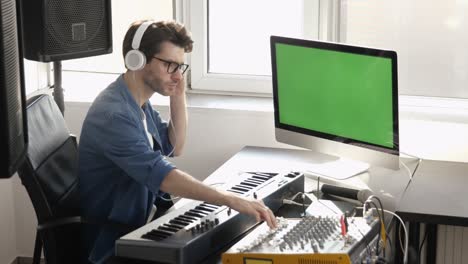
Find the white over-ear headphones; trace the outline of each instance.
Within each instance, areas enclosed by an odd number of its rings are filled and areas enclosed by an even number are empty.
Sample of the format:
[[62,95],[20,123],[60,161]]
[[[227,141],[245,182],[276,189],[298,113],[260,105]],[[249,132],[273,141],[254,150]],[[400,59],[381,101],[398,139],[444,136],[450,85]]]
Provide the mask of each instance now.
[[145,32],[148,27],[154,23],[154,21],[146,21],[139,26],[133,38],[132,45],[132,50],[128,51],[126,55],[125,56],[125,64],[128,69],[132,71],[137,71],[142,69],[146,64],[146,58],[145,54],[141,51],[139,49],[141,41]]

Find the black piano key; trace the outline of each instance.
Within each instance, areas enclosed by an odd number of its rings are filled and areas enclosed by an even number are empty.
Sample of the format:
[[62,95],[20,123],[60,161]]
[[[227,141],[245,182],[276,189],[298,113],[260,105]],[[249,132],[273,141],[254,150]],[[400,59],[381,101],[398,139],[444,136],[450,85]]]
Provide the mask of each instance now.
[[266,181],[270,179],[269,177],[255,175],[250,178],[261,180],[264,181]]
[[183,226],[173,223],[165,223],[164,226],[168,227],[173,228],[177,231],[174,232],[176,232],[184,227],[184,225],[181,225]]
[[195,209],[191,209],[190,212],[192,212],[202,215],[207,215],[210,213],[208,212],[194,208]]
[[174,224],[179,226],[184,227],[190,224],[191,223],[178,219],[173,219],[169,221],[169,223]]
[[205,216],[194,212],[187,211],[184,215],[195,217],[199,218],[203,218],[201,217]]
[[250,191],[247,189],[235,186],[230,189],[240,191],[243,193]]
[[257,184],[253,184],[249,182],[245,181],[244,181],[239,184],[244,185],[246,185],[254,188],[255,187],[259,185]]
[[259,185],[263,183],[265,181],[263,181],[256,179],[252,179],[250,178],[243,181],[246,182],[253,183]]
[[166,236],[160,236],[155,234],[149,233],[142,235],[142,238],[156,241],[159,241],[164,239],[168,237]]
[[249,185],[244,183],[240,183],[239,185],[235,185],[249,190],[250,190],[254,188],[255,187],[253,187]]
[[194,221],[186,219],[185,219],[181,217],[177,217],[173,219],[168,222],[175,221],[177,223],[182,223],[186,225],[188,225]]
[[149,232],[146,235],[149,237],[158,238],[162,238],[162,239],[166,238],[170,236],[169,234],[163,231],[155,230],[153,230]]
[[177,233],[176,232],[180,230],[178,229],[174,229],[176,228],[169,227],[162,225],[157,228],[157,229],[161,231],[164,231],[171,232],[171,236],[173,233]]
[[240,194],[244,194],[244,192],[239,191],[230,189],[228,190],[227,191]]
[[205,203],[201,204],[201,206],[214,208],[215,209],[219,208],[220,206],[208,203]]
[[186,219],[188,221],[193,222],[198,220],[199,219],[190,216],[184,215],[179,215],[178,218]]
[[199,205],[200,206],[195,207],[195,209],[200,210],[207,212],[209,212],[209,213],[214,211],[215,209],[210,208]]
[[154,229],[149,232],[149,233],[157,235],[165,236],[168,237],[172,235],[173,233],[163,230],[159,229]]

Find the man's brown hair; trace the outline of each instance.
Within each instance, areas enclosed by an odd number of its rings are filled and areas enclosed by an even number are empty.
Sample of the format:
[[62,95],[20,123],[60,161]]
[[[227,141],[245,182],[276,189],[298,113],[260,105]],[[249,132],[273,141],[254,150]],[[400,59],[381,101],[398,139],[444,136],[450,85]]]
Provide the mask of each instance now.
[[[161,43],[168,41],[177,46],[181,47],[187,53],[192,51],[193,43],[190,32],[181,24],[174,21],[161,21],[152,23],[146,30],[143,36],[138,50],[139,50],[145,54],[147,63],[150,62],[153,56],[161,51]],[[132,42],[135,34],[139,26],[147,21],[143,20],[141,21],[137,21],[132,24],[125,35],[123,43],[123,58],[132,48]]]

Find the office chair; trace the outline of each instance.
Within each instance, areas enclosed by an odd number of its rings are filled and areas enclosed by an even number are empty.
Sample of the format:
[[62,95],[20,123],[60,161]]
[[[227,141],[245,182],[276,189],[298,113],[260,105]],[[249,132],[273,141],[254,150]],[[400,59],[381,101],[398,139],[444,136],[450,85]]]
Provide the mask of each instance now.
[[50,95],[42,94],[29,99],[27,103],[27,113],[29,141],[27,159],[18,171],[22,183],[25,187],[32,202],[38,221],[33,260],[33,264],[39,264],[42,249],[43,247],[46,264],[81,263],[86,263],[80,241],[80,231],[83,226],[78,201],[78,176],[77,172],[78,152],[76,138],[70,135],[64,119],[58,107]]

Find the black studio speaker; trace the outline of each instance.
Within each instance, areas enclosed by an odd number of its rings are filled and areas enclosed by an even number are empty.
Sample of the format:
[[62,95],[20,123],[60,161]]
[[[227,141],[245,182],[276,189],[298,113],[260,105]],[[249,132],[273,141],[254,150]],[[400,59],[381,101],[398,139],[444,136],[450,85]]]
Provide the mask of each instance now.
[[21,49],[21,31],[17,29],[21,27],[17,20],[17,8],[15,0],[0,0],[0,86],[0,178],[8,178],[17,170],[24,160],[26,154],[28,141],[24,82],[23,73],[23,61]]
[[112,43],[111,0],[19,0],[22,2],[23,24],[24,54],[25,58],[31,60],[44,62],[59,61],[112,53]]

